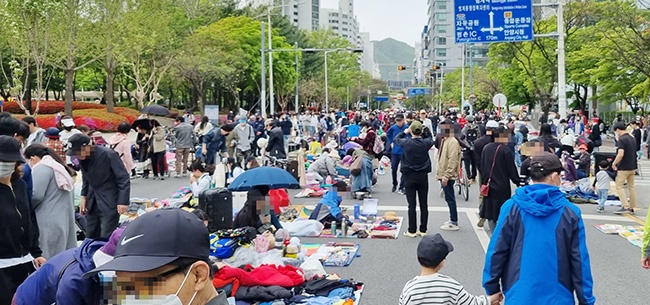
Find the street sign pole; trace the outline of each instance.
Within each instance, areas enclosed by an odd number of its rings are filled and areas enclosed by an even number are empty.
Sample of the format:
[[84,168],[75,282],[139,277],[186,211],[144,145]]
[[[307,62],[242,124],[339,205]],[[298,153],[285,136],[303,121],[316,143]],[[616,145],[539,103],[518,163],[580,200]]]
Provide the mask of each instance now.
[[461,47],[462,52],[461,57],[461,107],[460,105],[461,113],[464,108],[465,96],[465,72],[466,48],[466,44],[462,44]]

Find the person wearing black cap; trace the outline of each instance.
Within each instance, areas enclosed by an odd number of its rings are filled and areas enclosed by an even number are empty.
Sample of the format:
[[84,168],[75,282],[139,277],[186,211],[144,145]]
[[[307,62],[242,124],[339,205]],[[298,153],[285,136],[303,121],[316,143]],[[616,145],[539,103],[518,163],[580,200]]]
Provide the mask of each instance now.
[[559,188],[563,167],[557,156],[549,152],[544,152],[531,157],[529,172],[534,183],[517,189],[514,195],[501,208],[498,221],[487,251],[483,274],[483,285],[489,295],[503,291],[508,304],[544,305],[551,304],[576,304],[575,299],[581,304],[591,305],[595,303],[589,255],[586,243],[585,229],[580,209],[566,199],[565,195]]
[[[145,214],[137,218],[126,227],[116,248],[114,259],[86,274],[90,276],[103,271],[116,271],[117,297],[116,303],[126,305],[140,304],[209,305],[229,305],[225,292],[218,293],[212,284],[213,272],[212,264],[209,259],[210,245],[208,230],[202,221],[192,213],[179,209],[161,209]],[[162,222],[166,226],[159,226]]]
[[90,138],[83,134],[75,134],[69,138],[67,155],[76,157],[79,161],[83,182],[81,192],[82,199],[80,206],[80,213],[86,216],[87,223],[86,234],[87,238],[108,238],[118,225],[119,215],[126,212],[130,201],[130,175],[126,170],[118,154],[110,148],[90,144]]
[[454,250],[452,244],[447,241],[439,234],[433,235],[425,235],[419,243],[417,249],[417,258],[421,268],[421,274],[413,279],[406,283],[400,296],[399,301],[399,305],[440,304],[483,305],[494,304],[502,301],[502,295],[499,293],[489,296],[484,295],[478,296],[472,295],[465,290],[463,286],[454,279],[448,276],[438,273],[445,265],[447,255]]
[[34,267],[38,268],[46,262],[38,243],[39,231],[34,210],[28,197],[26,183],[20,179],[20,169],[25,162],[20,152],[20,145],[12,136],[0,135],[0,220],[0,270],[0,305],[11,305],[12,297],[18,286],[34,271]]
[[225,124],[220,127],[215,127],[209,132],[203,136],[202,155],[205,159],[206,165],[210,165],[215,164],[216,160],[216,156],[219,152],[226,158],[228,157],[226,136],[234,129],[232,125],[228,124]]
[[[636,207],[635,176],[635,172],[637,169],[637,155],[636,142],[634,138],[626,129],[625,123],[619,122],[613,126],[618,140],[616,145],[617,149],[617,153],[615,158],[612,163],[612,169],[617,171],[615,180],[618,197],[622,204],[622,208],[614,212],[617,214],[633,214]],[[625,189],[626,183],[629,193],[629,201]]]

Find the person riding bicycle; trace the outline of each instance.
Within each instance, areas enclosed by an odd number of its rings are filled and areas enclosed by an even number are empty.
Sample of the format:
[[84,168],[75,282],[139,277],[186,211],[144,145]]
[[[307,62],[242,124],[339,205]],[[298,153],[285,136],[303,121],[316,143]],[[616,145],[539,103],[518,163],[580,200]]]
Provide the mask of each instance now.
[[463,157],[464,165],[466,169],[469,176],[468,179],[473,181],[476,177],[477,173],[477,164],[474,152],[474,144],[477,139],[482,136],[479,127],[475,122],[475,117],[469,114],[466,118],[467,122],[461,133],[462,133],[461,139],[468,143],[469,148],[463,150]]

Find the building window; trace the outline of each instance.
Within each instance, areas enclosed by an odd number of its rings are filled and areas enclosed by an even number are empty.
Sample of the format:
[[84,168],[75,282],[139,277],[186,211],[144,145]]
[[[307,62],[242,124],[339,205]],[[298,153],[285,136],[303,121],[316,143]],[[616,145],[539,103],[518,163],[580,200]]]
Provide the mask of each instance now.
[[340,15],[337,13],[330,13],[330,16],[337,17]]
[[437,9],[446,10],[447,8],[447,3],[445,2],[437,2]]
[[447,40],[446,37],[438,37],[437,40],[437,44],[440,45],[445,45],[447,44]]
[[437,31],[437,33],[447,33],[447,25],[445,25],[439,24],[441,25],[436,25]]
[[445,57],[447,56],[446,52],[447,50],[443,48],[440,48],[436,49],[436,57]]
[[437,14],[436,20],[439,21],[447,21],[447,13],[437,13],[436,16]]
[[339,28],[335,26],[331,28],[333,29],[331,30],[338,30]]
[[342,14],[342,18],[347,19],[348,19],[348,15],[344,14]]

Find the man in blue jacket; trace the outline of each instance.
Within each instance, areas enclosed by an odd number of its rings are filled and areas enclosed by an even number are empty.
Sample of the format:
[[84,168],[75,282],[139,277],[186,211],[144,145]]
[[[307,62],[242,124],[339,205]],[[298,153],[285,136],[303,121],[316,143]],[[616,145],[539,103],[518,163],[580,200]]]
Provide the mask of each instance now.
[[[392,192],[396,191],[398,183],[397,178],[398,167],[401,161],[404,152],[402,147],[394,143],[394,138],[399,134],[405,131],[409,126],[404,123],[404,114],[395,114],[395,124],[393,125],[387,130],[386,135],[387,140],[386,145],[391,152],[391,161],[392,187]],[[399,193],[403,195],[404,189],[404,180],[402,175],[399,185]]]
[[483,285],[489,295],[503,291],[507,304],[544,305],[548,304],[561,305],[575,304],[574,293],[580,305],[591,305],[595,303],[589,255],[586,244],[585,230],[581,215],[580,209],[568,201],[558,187],[561,182],[562,164],[554,154],[546,152],[538,156],[531,157],[529,172],[534,184],[517,189],[516,194],[502,206],[498,221],[487,251],[483,275]]
[[92,305],[100,303],[101,293],[100,279],[96,276],[84,278],[84,274],[111,260],[114,255],[117,244],[121,237],[125,227],[120,227],[113,232],[108,242],[101,240],[85,239],[80,247],[68,250],[56,255],[29,277],[19,286],[14,296],[13,305],[49,305],[53,303],[71,305]]

